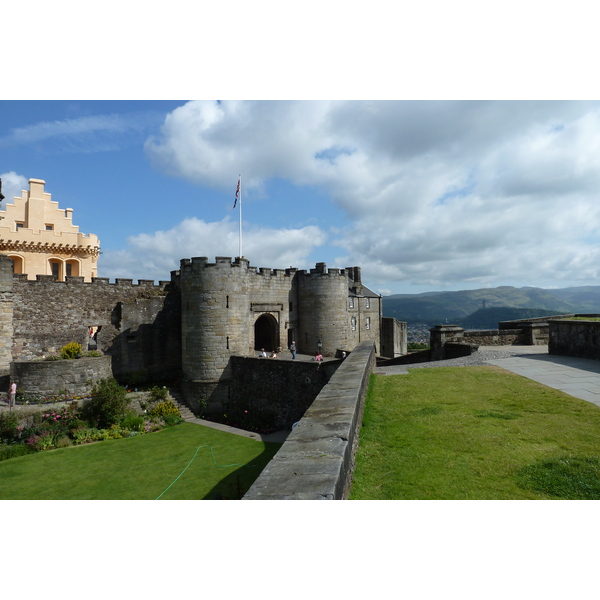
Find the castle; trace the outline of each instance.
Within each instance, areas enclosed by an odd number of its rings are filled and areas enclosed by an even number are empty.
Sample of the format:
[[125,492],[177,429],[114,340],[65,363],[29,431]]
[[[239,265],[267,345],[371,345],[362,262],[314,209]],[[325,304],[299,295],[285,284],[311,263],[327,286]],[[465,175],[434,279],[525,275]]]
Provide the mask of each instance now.
[[[16,269],[14,256],[7,256],[0,256],[0,376],[8,378],[12,361],[37,359],[57,352],[64,344],[75,341],[89,348],[90,332],[94,331],[94,346],[112,357],[112,372],[118,378],[125,381],[135,372],[143,372],[156,381],[180,378],[185,399],[193,409],[203,402],[220,407],[231,398],[232,357],[256,356],[259,349],[284,351],[283,358],[292,358],[287,349],[293,340],[299,353],[334,357],[353,350],[362,341],[374,341],[379,355],[394,357],[406,353],[406,331],[396,319],[382,319],[382,298],[362,284],[360,267],[328,268],[322,262],[309,270],[256,268],[245,258],[217,257],[214,263],[204,257],[184,259],[168,281],[140,280],[136,286],[130,279],[117,279],[113,285],[105,278],[93,276],[87,281],[80,268],[77,276],[62,271],[32,275]],[[30,180],[35,190],[40,180]]]
[[72,208],[60,209],[57,202],[51,200],[51,195],[44,191],[45,181],[37,179],[29,179],[29,190],[23,190],[21,197],[15,197],[12,204],[7,204],[5,210],[0,210],[0,252],[7,255],[13,262],[14,273],[25,273],[32,277],[36,274],[52,274],[59,282],[70,276],[82,276],[88,281],[97,275],[97,262],[100,251],[98,238],[93,234],[86,235],[79,232],[79,228],[72,223]]

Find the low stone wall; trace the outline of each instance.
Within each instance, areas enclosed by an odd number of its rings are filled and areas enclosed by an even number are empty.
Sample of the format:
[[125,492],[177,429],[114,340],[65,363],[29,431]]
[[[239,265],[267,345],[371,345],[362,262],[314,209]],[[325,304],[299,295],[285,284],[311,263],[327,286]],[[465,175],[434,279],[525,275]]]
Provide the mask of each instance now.
[[[440,360],[450,358],[448,344],[462,344],[476,348],[480,346],[538,345],[548,344],[549,337],[548,330],[548,323],[540,321],[530,322],[521,322],[514,321],[500,323],[498,330],[474,330],[466,331],[461,327],[454,325],[438,325],[430,330],[431,360]],[[510,322],[518,326],[511,329],[507,327]]]
[[18,391],[28,396],[52,396],[64,392],[76,396],[88,394],[96,382],[104,378],[112,377],[111,356],[106,355],[101,357],[94,357],[69,360],[47,361],[16,361],[11,363],[11,378],[18,383]]
[[548,350],[549,354],[578,357],[583,358],[590,358],[600,360],[600,321],[570,320],[558,320],[549,322],[549,337]]
[[466,331],[464,333],[463,339],[465,343],[481,346],[491,346],[500,345],[498,346],[511,345],[521,343],[521,329],[515,330],[488,330]]
[[231,366],[232,376],[228,399],[223,402],[223,410],[228,416],[230,421],[236,418],[236,425],[242,428],[255,427],[274,430],[291,429],[293,424],[300,419],[343,362],[339,360],[329,360],[322,362],[306,362],[298,360],[264,359],[237,356],[231,358]]
[[330,500],[347,498],[354,466],[354,460],[370,374],[375,366],[375,346],[373,342],[363,342],[356,347],[340,366],[306,412],[280,449],[246,494],[243,500],[280,500],[289,499],[306,500],[319,499]]

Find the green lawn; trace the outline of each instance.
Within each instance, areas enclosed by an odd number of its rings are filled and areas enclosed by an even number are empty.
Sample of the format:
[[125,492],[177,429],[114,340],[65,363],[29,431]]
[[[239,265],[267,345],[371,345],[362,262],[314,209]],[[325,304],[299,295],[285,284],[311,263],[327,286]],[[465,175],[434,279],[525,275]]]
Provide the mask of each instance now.
[[372,376],[369,393],[366,402],[353,482],[350,499],[600,499],[600,407],[495,367],[483,367],[413,369],[408,375]]
[[165,499],[212,499],[219,498],[236,499],[246,491],[279,448],[279,444],[265,443],[189,423],[185,423],[156,433],[37,453],[0,462],[0,499],[43,499],[48,500],[85,499]]

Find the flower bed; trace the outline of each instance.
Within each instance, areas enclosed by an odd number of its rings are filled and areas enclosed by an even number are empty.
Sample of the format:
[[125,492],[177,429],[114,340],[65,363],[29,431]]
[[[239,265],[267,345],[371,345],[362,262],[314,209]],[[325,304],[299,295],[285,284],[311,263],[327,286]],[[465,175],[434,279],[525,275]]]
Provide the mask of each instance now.
[[[54,406],[32,411],[23,410],[3,411],[0,415],[0,461],[31,452],[42,451],[112,439],[124,438],[154,432],[183,422],[176,405],[169,400],[153,402],[151,395],[145,412],[139,415],[137,411],[125,408],[130,402],[126,399],[122,400],[124,409],[119,413],[113,410],[113,418],[107,420],[106,416],[93,411],[93,395],[89,398],[72,398],[60,397],[65,404],[56,407],[56,397],[44,398],[37,403],[28,406],[32,408],[52,402]],[[113,381],[112,386],[125,398],[125,391],[120,389]]]

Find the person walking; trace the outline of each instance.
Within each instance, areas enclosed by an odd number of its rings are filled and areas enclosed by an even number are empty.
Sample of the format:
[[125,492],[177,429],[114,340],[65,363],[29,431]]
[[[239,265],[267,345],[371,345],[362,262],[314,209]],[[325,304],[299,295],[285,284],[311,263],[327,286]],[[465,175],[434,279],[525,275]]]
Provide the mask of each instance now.
[[289,349],[292,355],[292,359],[295,359],[296,357],[296,346],[295,341],[292,341]]
[[8,399],[9,409],[10,409],[14,408],[16,400],[16,391],[17,387],[15,382],[13,380],[8,390]]

